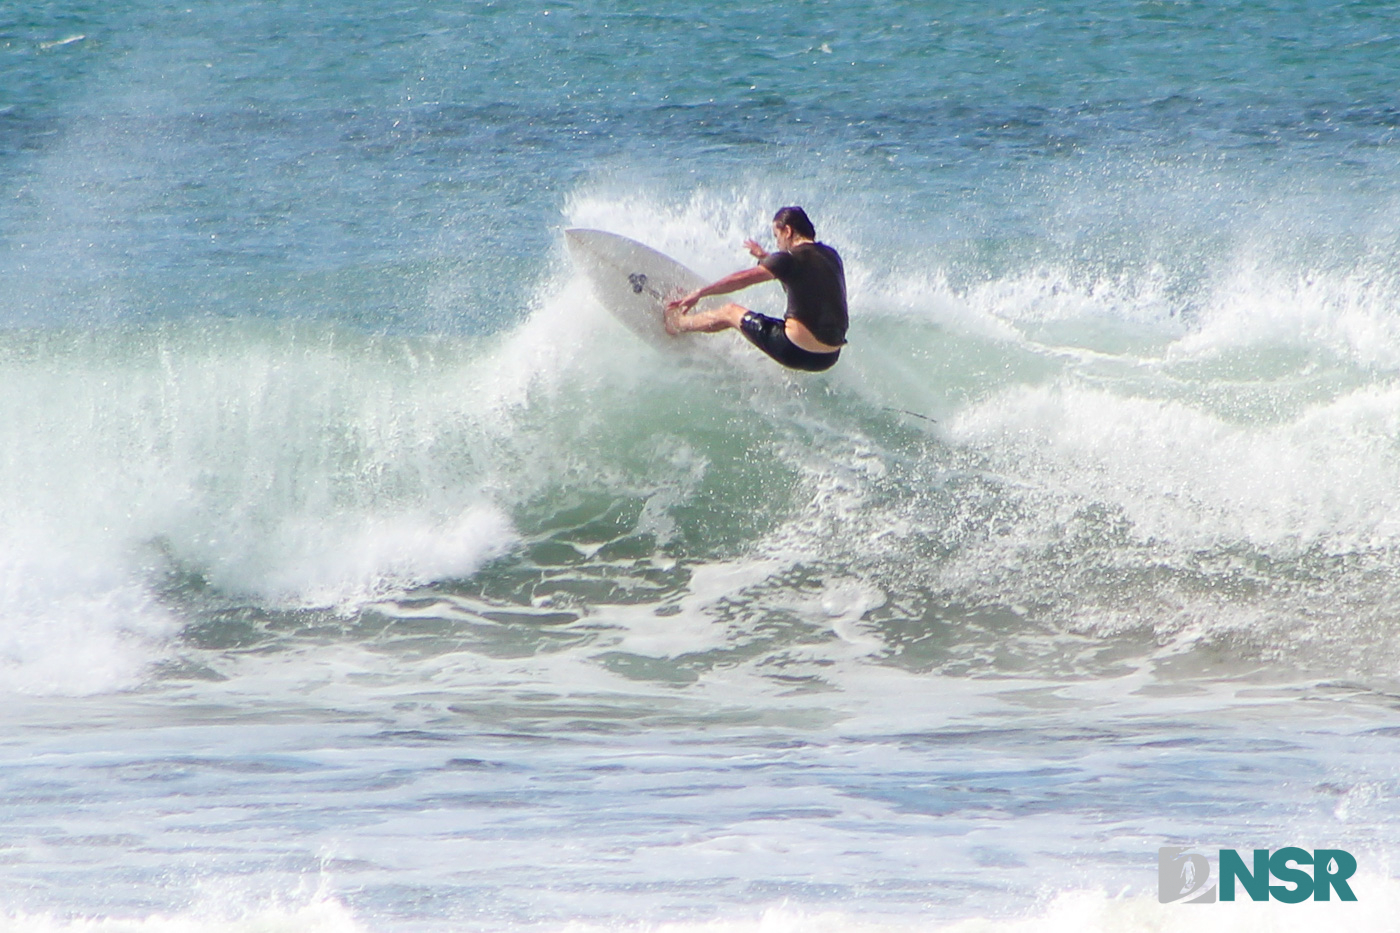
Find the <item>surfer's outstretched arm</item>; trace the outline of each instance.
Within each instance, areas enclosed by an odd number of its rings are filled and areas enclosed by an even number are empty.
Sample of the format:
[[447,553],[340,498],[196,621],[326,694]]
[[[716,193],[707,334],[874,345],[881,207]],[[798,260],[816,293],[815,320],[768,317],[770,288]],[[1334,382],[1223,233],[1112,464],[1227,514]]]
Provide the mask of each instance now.
[[667,311],[676,310],[683,314],[688,313],[694,308],[695,304],[703,298],[731,293],[756,284],[773,280],[774,274],[762,265],[737,271],[668,304]]
[[667,303],[664,314],[664,324],[668,333],[674,335],[684,332],[719,332],[731,327],[738,330],[742,317],[749,309],[733,303],[698,313],[691,313],[697,302],[706,297],[727,294],[760,283],[773,280],[774,276],[766,267],[758,266],[730,274],[681,298]]

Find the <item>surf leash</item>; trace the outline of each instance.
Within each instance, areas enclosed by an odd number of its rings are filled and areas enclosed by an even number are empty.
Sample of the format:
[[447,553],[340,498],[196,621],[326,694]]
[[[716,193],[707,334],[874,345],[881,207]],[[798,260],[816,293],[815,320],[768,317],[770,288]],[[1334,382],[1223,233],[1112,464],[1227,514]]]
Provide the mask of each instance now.
[[916,412],[904,409],[887,406],[882,406],[884,410],[897,412],[912,416],[935,424],[938,423],[936,419],[930,417]]

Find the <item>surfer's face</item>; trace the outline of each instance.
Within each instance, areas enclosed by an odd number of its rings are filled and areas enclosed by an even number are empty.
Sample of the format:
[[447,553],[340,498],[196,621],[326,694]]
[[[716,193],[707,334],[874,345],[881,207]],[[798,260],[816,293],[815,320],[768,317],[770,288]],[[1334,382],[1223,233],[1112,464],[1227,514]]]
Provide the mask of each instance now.
[[774,222],[772,226],[773,231],[777,245],[780,250],[789,250],[793,241],[793,230],[787,225]]

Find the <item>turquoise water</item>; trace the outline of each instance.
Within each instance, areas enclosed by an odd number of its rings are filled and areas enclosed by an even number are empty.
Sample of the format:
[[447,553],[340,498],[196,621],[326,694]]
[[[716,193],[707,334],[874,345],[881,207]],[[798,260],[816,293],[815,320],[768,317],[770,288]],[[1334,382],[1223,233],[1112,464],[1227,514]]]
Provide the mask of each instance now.
[[[7,713],[0,739],[0,925],[17,930],[491,930],[1156,929],[1332,926],[1385,930],[1393,917],[1400,542],[1399,112],[1393,94],[1400,14],[1383,3],[807,4],[717,8],[688,3],[234,4],[28,5],[0,18],[0,685]],[[714,278],[742,266],[776,206],[800,202],[846,259],[853,311],[851,345],[831,374],[796,377],[724,334],[708,361],[653,351],[617,325],[568,262],[562,229],[587,225],[638,238]],[[1358,905],[1158,905],[1157,848],[1345,848],[1358,856]],[[776,314],[782,293],[769,286],[742,299]]]

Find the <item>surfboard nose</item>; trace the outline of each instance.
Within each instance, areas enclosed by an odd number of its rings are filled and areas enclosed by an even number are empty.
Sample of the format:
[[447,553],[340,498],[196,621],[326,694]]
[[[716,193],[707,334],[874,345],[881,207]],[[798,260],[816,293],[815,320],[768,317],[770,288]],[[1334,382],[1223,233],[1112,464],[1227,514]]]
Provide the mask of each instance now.
[[567,247],[571,255],[578,255],[587,252],[588,235],[595,232],[585,228],[565,228],[564,233]]

